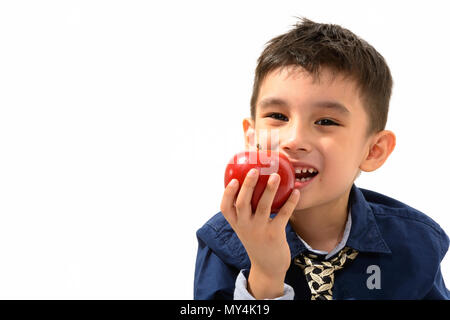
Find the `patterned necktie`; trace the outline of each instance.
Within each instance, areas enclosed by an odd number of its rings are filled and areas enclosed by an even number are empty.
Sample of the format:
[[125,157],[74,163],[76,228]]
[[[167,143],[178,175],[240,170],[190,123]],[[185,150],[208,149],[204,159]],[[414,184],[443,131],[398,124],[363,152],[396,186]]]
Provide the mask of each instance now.
[[321,260],[317,255],[311,254],[303,254],[294,259],[294,263],[302,268],[306,277],[307,282],[311,291],[311,300],[332,300],[332,290],[334,283],[334,271],[342,269],[345,263],[355,259],[358,253],[359,252],[349,247],[345,247],[339,252],[337,256],[327,261],[325,260]]

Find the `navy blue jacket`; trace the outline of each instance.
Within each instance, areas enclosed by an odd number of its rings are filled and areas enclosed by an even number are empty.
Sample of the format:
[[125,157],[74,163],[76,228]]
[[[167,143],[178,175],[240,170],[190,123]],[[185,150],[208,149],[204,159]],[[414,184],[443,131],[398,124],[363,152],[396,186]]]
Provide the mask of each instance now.
[[[346,245],[359,251],[357,258],[343,269],[336,272],[333,290],[333,299],[450,299],[450,292],[445,286],[439,265],[448,250],[449,238],[439,225],[428,216],[396,200],[375,192],[357,187],[353,184],[349,199],[351,210],[352,225]],[[245,269],[247,273],[250,268],[250,262],[245,249],[236,234],[220,212],[210,219],[197,231],[198,245],[194,284],[194,299],[233,299],[236,278],[240,271]],[[296,299],[310,299],[310,292],[301,268],[292,262],[284,282],[293,287]],[[307,250],[288,222],[286,229],[287,240],[290,247],[292,259]],[[375,268],[379,272],[378,285],[374,287],[372,282]]]

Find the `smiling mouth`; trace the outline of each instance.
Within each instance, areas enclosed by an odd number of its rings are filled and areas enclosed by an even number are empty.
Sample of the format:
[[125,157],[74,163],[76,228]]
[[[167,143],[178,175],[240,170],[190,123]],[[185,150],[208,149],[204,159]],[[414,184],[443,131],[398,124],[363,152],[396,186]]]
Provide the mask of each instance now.
[[316,169],[312,168],[295,168],[295,181],[298,182],[306,182],[314,178],[318,173],[318,172]]

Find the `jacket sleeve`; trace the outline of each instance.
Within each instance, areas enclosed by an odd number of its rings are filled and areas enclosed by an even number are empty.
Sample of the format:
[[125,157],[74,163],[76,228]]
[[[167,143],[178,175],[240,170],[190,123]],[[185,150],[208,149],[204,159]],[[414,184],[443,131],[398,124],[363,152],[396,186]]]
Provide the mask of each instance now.
[[433,284],[431,289],[428,293],[424,298],[424,299],[429,300],[450,300],[450,291],[447,289],[442,276],[440,267],[439,267]]
[[194,300],[209,300],[213,299],[232,300],[235,287],[235,281],[240,271],[228,265],[223,262],[201,239],[197,237],[198,241],[198,249],[195,268],[194,283]]
[[[441,271],[441,267],[439,265],[435,276],[433,284],[430,291],[428,293],[423,299],[442,300],[450,300],[450,291],[446,287]],[[440,236],[438,240],[441,250],[440,249],[439,263],[441,262],[448,250],[449,246],[449,237],[441,228],[440,232]]]

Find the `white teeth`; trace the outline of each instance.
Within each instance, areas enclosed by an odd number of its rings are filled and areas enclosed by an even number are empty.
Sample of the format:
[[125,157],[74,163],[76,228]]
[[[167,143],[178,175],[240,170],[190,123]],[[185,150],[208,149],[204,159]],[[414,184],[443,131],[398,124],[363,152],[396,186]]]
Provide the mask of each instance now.
[[305,172],[313,173],[318,171],[312,168],[295,168],[295,172],[298,173],[307,173]]
[[312,179],[311,177],[306,177],[308,178],[302,178],[300,179],[296,178],[296,181],[301,182],[303,182],[308,181]]

